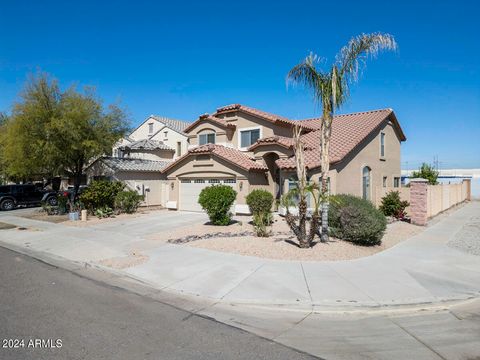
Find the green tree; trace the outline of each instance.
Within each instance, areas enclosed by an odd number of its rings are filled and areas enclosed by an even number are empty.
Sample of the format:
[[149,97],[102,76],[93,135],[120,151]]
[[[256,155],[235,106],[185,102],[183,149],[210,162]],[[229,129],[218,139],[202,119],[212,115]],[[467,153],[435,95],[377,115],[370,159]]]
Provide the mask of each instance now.
[[434,167],[426,163],[423,163],[418,171],[413,171],[411,175],[411,178],[422,178],[428,180],[429,185],[437,185],[438,183],[437,179],[439,174],[439,172],[434,169]]
[[[291,82],[302,85],[312,91],[315,104],[321,107],[322,113],[319,135],[320,139],[321,177],[321,191],[326,195],[328,188],[327,182],[330,162],[329,150],[331,134],[331,127],[335,111],[339,109],[348,99],[350,85],[358,79],[358,74],[368,57],[375,57],[381,50],[396,50],[397,45],[392,34],[375,33],[360,35],[351,39],[348,44],[341,49],[334,62],[328,70],[317,68],[320,58],[312,53],[302,62],[291,69],[287,76],[287,84]],[[326,199],[322,204],[321,211],[321,242],[328,242],[328,209],[329,203]]]
[[4,183],[6,179],[6,168],[4,152],[4,143],[6,136],[8,117],[5,113],[0,112],[0,185]]
[[78,190],[83,175],[84,167],[94,158],[111,151],[112,145],[128,131],[128,123],[125,113],[117,105],[110,105],[106,110],[100,100],[96,95],[93,88],[87,88],[81,93],[74,87],[62,92],[56,80],[51,78],[46,74],[42,73],[30,78],[21,96],[21,101],[14,105],[12,116],[8,124],[5,145],[5,160],[7,164],[8,175],[25,177],[37,174],[43,174],[49,177],[57,175],[67,175],[74,178],[74,198]]

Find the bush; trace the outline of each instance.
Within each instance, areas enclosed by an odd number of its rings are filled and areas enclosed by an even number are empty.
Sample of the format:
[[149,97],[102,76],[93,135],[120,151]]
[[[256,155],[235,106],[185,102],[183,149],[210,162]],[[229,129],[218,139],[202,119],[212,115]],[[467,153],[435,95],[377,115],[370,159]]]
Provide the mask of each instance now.
[[437,179],[439,174],[439,172],[432,166],[425,163],[423,163],[418,171],[413,171],[410,177],[411,178],[422,178],[428,180],[429,185],[437,185],[438,183]]
[[379,208],[385,216],[392,216],[398,219],[403,219],[405,216],[405,210],[409,205],[409,201],[402,201],[400,197],[400,193],[397,191],[391,191],[382,198],[382,202]]
[[257,236],[262,237],[267,237],[271,234],[266,228],[272,223],[272,218],[271,211],[274,200],[273,196],[270,192],[261,189],[257,189],[249,193],[246,198],[247,205],[248,205],[250,210],[253,215],[253,223],[255,232]]
[[199,196],[198,202],[207,213],[212,224],[217,225],[227,225],[230,223],[232,214],[231,215],[230,209],[236,197],[236,192],[232,187],[225,185],[215,185],[204,188],[201,192]]
[[261,189],[257,189],[249,193],[246,197],[246,202],[252,214],[268,213],[271,211],[274,200],[273,196],[270,192]]
[[329,226],[331,235],[338,238],[362,245],[377,245],[381,244],[381,240],[386,228],[386,219],[382,212],[376,208],[371,202],[351,195],[333,195],[332,197],[329,214]]
[[135,213],[141,202],[144,198],[144,196],[140,195],[135,191],[120,191],[115,198],[115,209],[120,213],[125,213],[130,214]]
[[94,213],[96,209],[98,209],[107,207],[111,209],[114,208],[115,203],[115,199],[118,193],[124,189],[125,185],[119,181],[112,182],[104,180],[94,181],[84,190],[80,196],[80,200],[83,205],[90,213]]
[[113,215],[113,209],[107,206],[102,206],[104,207],[97,208],[94,212],[95,216],[96,216],[99,218],[107,218]]

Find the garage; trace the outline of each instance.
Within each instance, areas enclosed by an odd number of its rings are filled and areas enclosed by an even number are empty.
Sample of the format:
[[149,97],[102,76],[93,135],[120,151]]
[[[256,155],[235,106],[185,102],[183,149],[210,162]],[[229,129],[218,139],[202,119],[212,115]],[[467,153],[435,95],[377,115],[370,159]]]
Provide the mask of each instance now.
[[191,211],[203,211],[201,207],[198,203],[198,198],[201,191],[203,188],[213,185],[227,185],[233,187],[235,190],[236,184],[236,179],[180,179],[180,202],[179,206],[180,210]]

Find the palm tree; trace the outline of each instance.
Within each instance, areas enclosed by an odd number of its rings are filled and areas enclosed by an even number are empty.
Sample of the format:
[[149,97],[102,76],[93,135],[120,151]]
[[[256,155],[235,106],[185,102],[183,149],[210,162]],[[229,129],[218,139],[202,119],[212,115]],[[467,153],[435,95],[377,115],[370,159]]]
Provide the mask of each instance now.
[[[397,50],[397,45],[393,36],[389,34],[375,33],[371,34],[362,34],[351,39],[340,51],[330,69],[326,71],[317,68],[320,58],[311,52],[305,60],[291,69],[287,76],[287,86],[290,82],[302,85],[313,92],[314,101],[317,106],[321,106],[322,112],[320,132],[321,172],[321,190],[323,194],[327,193],[327,183],[329,168],[329,149],[331,133],[331,127],[334,114],[348,99],[350,85],[358,80],[358,74],[365,64],[365,60],[370,57],[375,57],[381,50]],[[321,242],[328,242],[328,213],[329,201],[324,200],[321,207]],[[323,199],[329,199],[325,195]]]

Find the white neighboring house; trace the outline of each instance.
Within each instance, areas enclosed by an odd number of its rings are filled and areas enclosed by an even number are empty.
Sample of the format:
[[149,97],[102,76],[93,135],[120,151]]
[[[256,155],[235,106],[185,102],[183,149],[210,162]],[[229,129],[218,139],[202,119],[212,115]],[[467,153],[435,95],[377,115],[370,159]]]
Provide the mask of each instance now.
[[105,178],[125,182],[128,188],[135,190],[140,194],[145,196],[145,205],[165,205],[168,193],[166,178],[160,171],[177,158],[185,154],[188,148],[188,137],[183,131],[190,123],[169,118],[151,115],[127,136],[116,143],[112,150],[112,156],[103,156],[97,159],[88,166],[86,170],[88,181]]

